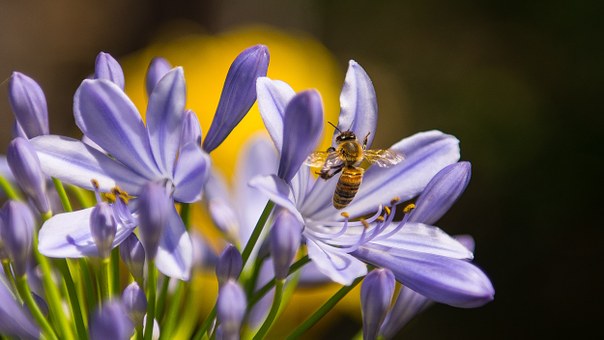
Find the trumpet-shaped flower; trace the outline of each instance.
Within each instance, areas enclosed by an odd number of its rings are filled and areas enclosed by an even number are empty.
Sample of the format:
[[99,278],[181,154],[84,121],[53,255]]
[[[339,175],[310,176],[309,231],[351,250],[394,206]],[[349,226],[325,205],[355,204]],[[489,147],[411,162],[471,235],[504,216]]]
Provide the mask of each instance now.
[[[92,189],[108,192],[118,186],[130,195],[138,196],[148,182],[165,183],[171,195],[167,224],[161,237],[156,262],[158,268],[163,274],[184,279],[188,279],[192,258],[191,241],[179,216],[172,203],[172,199],[181,202],[193,202],[200,198],[203,185],[207,178],[209,166],[209,157],[195,140],[183,139],[183,127],[188,120],[185,108],[185,82],[182,68],[174,68],[161,78],[150,95],[145,125],[134,105],[119,86],[106,79],[84,80],[75,94],[74,107],[76,123],[85,136],[101,148],[104,152],[71,138],[51,135],[38,137],[31,141],[38,154],[44,172],[65,182]],[[95,255],[97,251],[88,225],[92,208],[69,213],[56,215],[44,224],[40,233],[39,251],[48,257],[77,257]],[[119,219],[113,247],[119,245],[133,230],[136,225],[136,204],[131,202],[135,215]]]
[[[303,233],[309,256],[321,272],[340,284],[349,284],[356,278],[367,273],[366,263],[390,269],[398,280],[436,301],[462,307],[470,307],[482,304],[492,299],[493,290],[487,277],[476,267],[467,261],[473,255],[465,247],[439,229],[423,223],[430,220],[424,217],[411,223],[392,223],[394,215],[388,206],[413,199],[425,190],[431,179],[442,169],[460,159],[458,141],[455,137],[436,131],[420,133],[402,140],[391,147],[392,151],[406,156],[404,161],[389,168],[369,167],[356,197],[343,213],[335,209],[331,202],[338,178],[326,181],[313,178],[302,162],[309,152],[307,146],[309,138],[292,132],[296,127],[285,123],[288,119],[288,101],[294,92],[284,83],[261,78],[257,81],[259,105],[271,137],[281,153],[281,161],[289,160],[288,169],[299,169],[291,181],[280,174],[254,178],[250,184],[265,193],[272,201],[293,213],[304,226]],[[351,60],[340,100],[341,110],[338,128],[342,131],[351,130],[358,136],[374,136],[377,111],[373,86],[365,71],[355,62]],[[444,212],[448,207],[438,199],[418,199],[431,207],[421,208],[430,211]],[[309,108],[307,122],[314,122],[320,113]],[[299,145],[295,148],[279,147],[279,144]],[[287,155],[293,152],[303,155]]]

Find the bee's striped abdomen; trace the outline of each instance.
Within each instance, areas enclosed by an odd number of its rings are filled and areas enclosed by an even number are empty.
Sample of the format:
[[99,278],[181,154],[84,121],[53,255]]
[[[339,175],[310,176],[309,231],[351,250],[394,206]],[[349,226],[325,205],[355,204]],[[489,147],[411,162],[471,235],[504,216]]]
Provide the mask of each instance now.
[[333,204],[336,209],[342,209],[346,207],[352,201],[356,194],[358,190],[362,180],[364,172],[364,168],[348,166],[343,168],[343,170],[336,187],[333,197]]

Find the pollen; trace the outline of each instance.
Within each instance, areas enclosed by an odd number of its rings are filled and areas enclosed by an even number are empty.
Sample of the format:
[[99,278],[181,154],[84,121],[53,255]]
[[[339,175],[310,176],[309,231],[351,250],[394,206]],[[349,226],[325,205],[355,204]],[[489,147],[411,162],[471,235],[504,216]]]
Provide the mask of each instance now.
[[385,220],[386,219],[382,216],[379,216],[375,219],[379,222],[384,222]]
[[363,225],[365,229],[369,229],[370,227],[369,223],[364,219],[360,219],[360,221]]
[[99,186],[99,182],[95,179],[93,179],[92,178],[91,183],[95,190],[99,190],[100,184]]
[[342,212],[341,215],[341,216],[345,218],[349,218],[350,216],[350,214],[346,212]]
[[416,205],[413,203],[409,203],[411,204],[406,205],[403,210],[404,213],[407,214],[412,210],[416,208]]
[[386,214],[386,215],[390,215],[391,211],[391,210],[388,206],[384,206],[384,210]]
[[391,203],[390,201],[391,205],[394,205],[400,201],[400,197],[396,196],[398,197],[394,197],[391,201]]

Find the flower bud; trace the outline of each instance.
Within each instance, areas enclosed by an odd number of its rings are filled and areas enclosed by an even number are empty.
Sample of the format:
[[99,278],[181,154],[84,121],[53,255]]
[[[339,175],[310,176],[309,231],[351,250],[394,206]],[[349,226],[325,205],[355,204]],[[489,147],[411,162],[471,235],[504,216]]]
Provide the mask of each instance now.
[[94,78],[99,79],[105,79],[110,81],[114,83],[119,86],[123,91],[125,84],[123,71],[119,63],[109,54],[104,52],[100,52],[97,56],[95,66],[95,73]]
[[300,245],[302,229],[302,225],[293,214],[283,208],[277,215],[270,233],[270,246],[275,274],[275,278],[282,280],[286,278],[288,274],[289,268],[293,261]]
[[361,301],[363,324],[363,339],[376,339],[380,328],[385,318],[389,308],[394,291],[395,283],[394,275],[390,270],[380,268],[372,271],[366,276],[361,287]]
[[33,201],[36,207],[41,214],[47,213],[51,210],[49,201],[46,190],[46,180],[41,168],[40,162],[36,153],[29,141],[21,137],[17,137],[10,143],[7,154],[7,158],[8,164],[17,182],[21,188]]
[[237,280],[242,270],[243,262],[241,254],[235,246],[229,244],[224,250],[220,256],[216,265],[216,274],[219,284],[222,285],[229,280]]
[[221,327],[222,339],[239,339],[240,329],[247,306],[246,296],[242,288],[233,280],[229,280],[224,285],[220,287],[217,302],[217,318]]
[[196,114],[191,110],[186,110],[183,122],[181,138],[181,147],[188,143],[194,143],[198,146],[200,146],[202,137],[200,124]]
[[147,300],[144,292],[136,282],[134,282],[127,286],[122,295],[122,302],[129,317],[134,325],[141,325],[145,316],[147,308]]
[[143,189],[138,199],[139,207],[139,223],[140,239],[145,251],[148,260],[155,259],[158,249],[161,237],[165,227],[168,222],[170,211],[173,207],[173,203],[163,186],[157,183],[148,183]]
[[220,145],[237,124],[241,121],[254,103],[256,99],[256,79],[266,75],[270,57],[266,46],[262,45],[256,45],[245,50],[237,56],[228,71],[218,106],[209,130],[203,144],[203,148],[206,152],[210,152]]
[[13,295],[1,279],[0,281],[0,334],[9,336],[6,338],[12,338],[11,336],[21,339],[36,339],[40,338],[40,332],[37,325],[33,321],[26,308],[16,301]]
[[146,77],[146,87],[147,95],[150,96],[153,91],[155,87],[159,82],[172,68],[171,64],[165,59],[160,57],[155,57],[151,62],[147,70]]
[[134,233],[131,233],[120,245],[119,251],[122,260],[134,278],[138,282],[143,282],[144,278],[145,252],[142,244]]
[[117,231],[117,223],[111,206],[105,202],[99,202],[93,209],[90,216],[90,225],[92,237],[98,249],[99,257],[105,259],[110,256],[114,239]]
[[47,135],[49,132],[47,104],[45,96],[40,86],[31,78],[19,72],[13,72],[9,82],[9,99],[12,110],[19,125],[25,133],[28,139],[41,135]]
[[395,302],[388,314],[380,329],[380,335],[387,339],[394,338],[399,331],[415,316],[424,310],[434,302],[426,297],[412,290],[408,287],[402,287],[400,290]]
[[28,206],[22,202],[14,201],[9,201],[4,204],[1,212],[1,216],[3,221],[0,233],[0,237],[3,241],[4,248],[12,263],[12,267],[16,277],[21,277],[27,272],[27,263],[31,253],[35,220],[33,215]]
[[90,327],[90,339],[95,340],[103,340],[107,339],[118,340],[126,340],[130,338],[133,333],[134,329],[133,325],[129,318],[123,305],[117,300],[105,302],[100,309],[95,312],[92,317]]

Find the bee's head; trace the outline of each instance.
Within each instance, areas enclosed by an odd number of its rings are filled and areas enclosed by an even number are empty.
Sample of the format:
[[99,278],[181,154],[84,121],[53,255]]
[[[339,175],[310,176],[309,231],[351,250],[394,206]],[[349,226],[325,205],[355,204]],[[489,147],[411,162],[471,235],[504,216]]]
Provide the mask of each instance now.
[[342,132],[336,137],[336,142],[338,143],[346,141],[355,140],[356,140],[356,136],[353,131],[349,130]]

